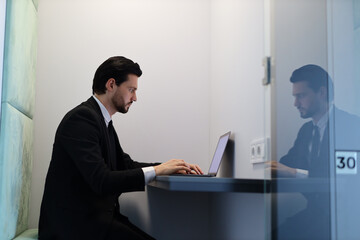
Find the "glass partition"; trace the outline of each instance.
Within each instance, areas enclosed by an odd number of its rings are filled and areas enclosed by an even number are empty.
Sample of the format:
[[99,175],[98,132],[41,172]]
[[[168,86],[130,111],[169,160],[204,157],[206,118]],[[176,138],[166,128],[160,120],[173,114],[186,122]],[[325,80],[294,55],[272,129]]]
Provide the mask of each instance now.
[[334,85],[334,106],[333,117],[330,122],[334,127],[330,133],[333,139],[334,145],[332,170],[334,178],[331,189],[332,193],[332,221],[334,239],[357,239],[360,235],[360,230],[357,223],[358,215],[360,211],[359,200],[360,202],[360,192],[357,187],[360,180],[358,169],[358,154],[360,150],[360,107],[359,109],[360,100],[358,96],[360,91],[360,63],[359,59],[360,53],[360,1],[356,0],[333,0],[329,2],[328,9],[329,13],[328,17],[329,23],[328,25],[330,37],[329,58],[331,65],[330,71],[333,77]]
[[270,4],[270,28],[271,56],[273,60],[272,71],[271,125],[272,161],[270,167],[266,168],[266,174],[271,176],[270,195],[271,207],[270,216],[271,222],[269,239],[357,239],[360,235],[356,220],[360,209],[360,193],[357,189],[357,184],[360,180],[358,174],[358,154],[360,150],[360,111],[358,94],[360,90],[360,1],[354,0],[272,0]]

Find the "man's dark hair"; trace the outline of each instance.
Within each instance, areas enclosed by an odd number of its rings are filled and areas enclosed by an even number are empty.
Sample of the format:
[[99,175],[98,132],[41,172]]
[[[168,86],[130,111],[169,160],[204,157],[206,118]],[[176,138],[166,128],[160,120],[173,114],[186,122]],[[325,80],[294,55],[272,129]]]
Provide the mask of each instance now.
[[319,66],[311,64],[300,67],[293,72],[291,77],[290,78],[290,82],[295,83],[304,81],[308,83],[308,87],[312,89],[314,92],[318,92],[320,88],[321,87],[325,87],[327,90],[329,100],[332,100],[333,90],[333,85],[331,77],[328,74],[324,69]]
[[131,60],[121,56],[115,56],[111,57],[101,64],[96,71],[94,76],[92,89],[94,93],[100,94],[104,94],[106,90],[106,83],[110,78],[114,78],[118,87],[122,83],[128,80],[128,74],[133,74],[139,77],[142,75],[142,72],[139,65]]

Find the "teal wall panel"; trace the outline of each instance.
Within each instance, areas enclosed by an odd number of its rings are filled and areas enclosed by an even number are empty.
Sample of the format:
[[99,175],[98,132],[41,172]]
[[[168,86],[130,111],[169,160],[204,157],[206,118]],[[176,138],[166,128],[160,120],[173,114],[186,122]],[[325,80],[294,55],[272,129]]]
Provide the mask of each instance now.
[[38,0],[33,0],[33,3],[36,10],[38,10]]
[[2,102],[7,102],[11,105],[31,118],[33,117],[35,92],[35,87],[37,47],[37,13],[32,0],[13,0],[11,1],[7,1],[7,9],[5,35],[4,63],[3,76],[3,91]]
[[29,202],[31,179],[32,162],[33,156],[32,152],[33,146],[33,121],[29,118],[7,103],[3,103],[2,108],[0,144],[0,174],[1,178],[0,185],[0,239],[3,240],[11,239],[16,235],[27,229],[28,224]]
[[32,120],[34,108],[37,48],[37,6],[38,2],[35,0],[7,0],[6,13],[3,68],[3,80],[1,101],[0,152],[0,240],[7,240],[13,238],[27,229],[28,225],[29,203],[31,181],[32,161],[33,155],[32,151],[33,135],[33,120]]

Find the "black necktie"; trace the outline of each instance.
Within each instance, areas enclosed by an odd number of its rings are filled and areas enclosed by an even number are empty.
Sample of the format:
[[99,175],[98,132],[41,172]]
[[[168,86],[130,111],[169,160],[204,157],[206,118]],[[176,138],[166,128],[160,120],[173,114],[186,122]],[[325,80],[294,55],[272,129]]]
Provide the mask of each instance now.
[[319,155],[320,138],[319,127],[318,127],[315,125],[314,125],[312,141],[310,156],[310,160],[311,162],[316,161]]
[[110,169],[115,169],[116,165],[116,153],[115,136],[115,130],[113,126],[112,120],[111,120],[108,125],[109,140],[110,144],[110,155],[109,157]]

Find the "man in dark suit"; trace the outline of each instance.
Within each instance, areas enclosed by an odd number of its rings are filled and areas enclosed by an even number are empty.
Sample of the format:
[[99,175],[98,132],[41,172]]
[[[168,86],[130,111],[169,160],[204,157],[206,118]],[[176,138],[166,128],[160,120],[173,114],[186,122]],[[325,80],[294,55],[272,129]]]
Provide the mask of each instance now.
[[[294,71],[290,79],[293,85],[293,95],[295,99],[294,106],[299,110],[301,118],[311,118],[312,120],[304,124],[299,131],[293,147],[289,150],[288,154],[282,157],[279,162],[275,161],[270,162],[274,174],[278,177],[304,177],[308,175],[327,175],[327,164],[319,163],[319,161],[311,161],[312,156],[323,160],[328,159],[329,142],[328,135],[328,122],[329,110],[332,111],[331,99],[329,104],[329,97],[328,90],[333,88],[329,85],[332,85],[331,81],[328,81],[329,76],[321,67],[314,65],[306,65]],[[318,137],[316,145],[316,154],[312,146],[312,142],[315,131]],[[319,168],[313,164],[318,163],[322,166]],[[311,156],[311,151],[314,154]]]
[[[293,177],[325,180],[325,185],[311,185],[311,192],[302,192],[307,200],[307,205],[304,210],[289,218],[280,226],[276,230],[277,239],[330,239],[330,185],[326,183],[330,175],[330,152],[334,150],[330,142],[329,119],[336,117],[336,123],[333,127],[336,139],[349,146],[350,141],[345,141],[345,138],[349,140],[355,136],[360,137],[360,119],[335,107],[333,103],[333,84],[331,79],[326,71],[317,65],[306,65],[293,72],[290,80],[293,85],[293,95],[295,99],[294,105],[299,110],[301,118],[311,118],[311,121],[305,123],[300,129],[293,146],[286,155],[281,158],[279,162],[273,161],[268,163],[272,171],[272,177]],[[287,181],[279,181],[277,184],[277,189],[286,188]],[[281,206],[278,206],[277,214],[281,216]]]
[[111,57],[99,66],[95,74],[93,82],[93,96],[67,113],[61,122],[56,133],[52,156],[47,176],[41,208],[39,224],[39,240],[50,239],[154,239],[135,226],[124,216],[120,214],[118,198],[122,192],[143,191],[146,184],[154,179],[158,175],[177,173],[202,174],[201,169],[196,165],[187,163],[179,159],[173,159],[162,164],[158,163],[142,163],[134,161],[122,149],[112,123],[111,116],[117,112],[127,113],[132,103],[137,100],[136,94],[138,79],[142,73],[138,64],[124,57]]

